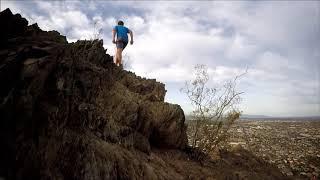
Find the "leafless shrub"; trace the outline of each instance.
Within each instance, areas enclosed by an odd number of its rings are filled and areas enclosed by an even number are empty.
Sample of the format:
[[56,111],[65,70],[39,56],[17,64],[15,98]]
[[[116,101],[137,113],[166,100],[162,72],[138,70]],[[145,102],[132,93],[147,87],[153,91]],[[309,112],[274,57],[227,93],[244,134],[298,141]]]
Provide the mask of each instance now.
[[189,138],[191,146],[199,148],[206,152],[212,152],[219,145],[226,141],[228,137],[228,131],[231,125],[238,119],[241,114],[237,107],[241,100],[240,95],[244,92],[238,92],[236,89],[237,82],[240,77],[246,73],[240,75],[231,80],[225,82],[222,87],[209,87],[208,83],[210,79],[206,65],[195,65],[195,79],[186,82],[184,87],[180,90],[186,94],[194,108],[191,117],[192,120],[189,126],[190,130]]
[[91,40],[99,39],[101,36],[103,30],[102,29],[102,23],[101,25],[100,20],[96,19],[95,21],[94,19],[93,28],[93,34]]

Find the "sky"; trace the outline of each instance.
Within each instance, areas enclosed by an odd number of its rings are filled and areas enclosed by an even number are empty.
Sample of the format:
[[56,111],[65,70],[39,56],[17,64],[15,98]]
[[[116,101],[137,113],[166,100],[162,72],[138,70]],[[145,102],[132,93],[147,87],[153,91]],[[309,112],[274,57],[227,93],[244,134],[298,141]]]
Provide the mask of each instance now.
[[181,105],[187,115],[193,109],[187,98],[188,97],[179,90],[184,86],[185,82],[193,78],[192,73],[195,65],[202,64],[207,66],[210,77],[209,85],[221,84],[248,70],[246,74],[239,80],[237,90],[243,93],[240,108],[244,114],[278,116],[320,116],[320,1],[258,1],[202,1],[198,2],[186,1],[157,1],[153,2],[143,1],[108,1],[96,0],[78,1],[74,0],[48,1],[5,1],[1,0],[1,9],[10,8],[13,13],[19,13],[28,20],[30,24],[37,23],[42,30],[56,30],[67,37],[68,42],[72,42],[82,39],[92,39],[97,29],[102,29],[100,36],[103,40],[108,54],[114,55],[115,46],[112,42],[111,31],[118,20],[123,20],[126,26],[134,32],[134,45],[128,45],[124,51],[124,61],[127,70],[134,71],[137,75],[149,78],[154,78],[164,83],[167,91],[165,101]]

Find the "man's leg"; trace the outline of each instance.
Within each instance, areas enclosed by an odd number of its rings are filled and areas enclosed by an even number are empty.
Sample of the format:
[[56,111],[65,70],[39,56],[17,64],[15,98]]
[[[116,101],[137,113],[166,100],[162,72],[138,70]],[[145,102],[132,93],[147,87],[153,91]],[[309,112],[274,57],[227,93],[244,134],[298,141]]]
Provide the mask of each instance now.
[[113,58],[115,64],[117,65],[118,60],[117,59],[117,47],[115,50],[114,60]]
[[116,55],[117,60],[117,64],[121,65],[122,63],[122,50],[124,49],[120,48],[117,48],[117,57]]
[[121,54],[119,49],[121,48],[116,48],[115,59],[115,64],[119,66],[120,64],[121,60],[120,57],[121,59]]

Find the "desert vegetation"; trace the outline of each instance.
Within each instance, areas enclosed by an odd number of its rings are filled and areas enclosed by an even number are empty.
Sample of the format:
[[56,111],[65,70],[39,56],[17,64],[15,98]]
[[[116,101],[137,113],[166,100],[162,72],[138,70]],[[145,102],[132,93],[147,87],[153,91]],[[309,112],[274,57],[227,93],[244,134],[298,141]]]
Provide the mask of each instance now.
[[180,90],[186,94],[193,107],[192,113],[190,116],[191,121],[188,125],[188,134],[189,144],[193,147],[197,147],[207,153],[211,153],[218,147],[226,142],[228,138],[228,131],[232,125],[240,116],[241,112],[237,106],[241,101],[241,94],[244,92],[239,92],[236,88],[239,79],[243,74],[237,76],[233,79],[225,82],[220,86],[210,86],[210,76],[207,67],[204,65],[196,65],[194,68],[194,79],[185,82],[185,86]]
[[100,20],[97,19],[93,21],[93,28],[92,32],[91,39],[92,40],[100,39],[103,31],[102,26],[102,24]]

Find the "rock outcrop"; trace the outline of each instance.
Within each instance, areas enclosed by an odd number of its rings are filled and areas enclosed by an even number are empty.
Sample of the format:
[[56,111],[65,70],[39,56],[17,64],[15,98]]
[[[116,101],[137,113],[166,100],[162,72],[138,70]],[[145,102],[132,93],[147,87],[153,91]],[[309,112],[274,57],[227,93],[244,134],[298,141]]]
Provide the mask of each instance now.
[[[166,92],[164,84],[137,76],[133,73],[121,69],[113,64],[111,55],[106,54],[102,40],[67,42],[65,37],[54,31],[44,32],[35,24],[28,26],[27,20],[18,15],[14,15],[7,9],[0,13],[1,34],[0,69],[1,88],[0,92],[1,140],[2,147],[0,172],[3,177],[18,179],[185,179],[216,178],[223,177],[216,171],[211,171],[214,166],[213,161],[204,167],[190,155],[194,152],[187,145],[187,139],[184,113],[180,106],[164,102],[164,97]],[[269,174],[258,171],[249,177],[259,177],[259,173],[272,178],[283,177],[277,172]]]

